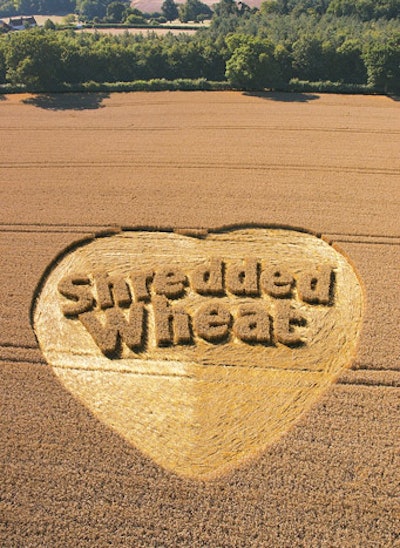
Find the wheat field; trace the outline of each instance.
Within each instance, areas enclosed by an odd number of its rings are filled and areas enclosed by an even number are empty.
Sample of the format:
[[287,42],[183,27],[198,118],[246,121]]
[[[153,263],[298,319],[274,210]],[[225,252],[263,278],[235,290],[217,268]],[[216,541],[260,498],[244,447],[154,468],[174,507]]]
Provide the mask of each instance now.
[[[0,538],[2,546],[268,546],[391,547],[399,544],[400,344],[399,340],[400,306],[398,291],[400,284],[400,112],[397,101],[388,97],[303,94],[216,92],[160,92],[123,94],[0,95],[0,261],[0,361],[1,389],[0,440],[2,467],[0,483]],[[360,342],[353,362],[293,427],[255,458],[211,481],[194,481],[165,470],[103,423],[61,384],[39,348],[32,326],[31,304],[42,275],[59,254],[74,242],[112,228],[165,230],[256,227],[268,225],[303,229],[318,234],[341,251],[356,270],[363,286],[365,306]]]

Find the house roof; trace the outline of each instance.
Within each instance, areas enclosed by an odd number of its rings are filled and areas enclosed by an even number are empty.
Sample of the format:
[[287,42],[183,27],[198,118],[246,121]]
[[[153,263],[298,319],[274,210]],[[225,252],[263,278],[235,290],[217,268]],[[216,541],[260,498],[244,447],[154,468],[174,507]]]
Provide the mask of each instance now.
[[35,26],[37,25],[35,17],[31,16],[20,16],[22,17],[10,18],[9,21],[8,25],[12,28],[21,27],[23,27],[27,25],[31,26]]

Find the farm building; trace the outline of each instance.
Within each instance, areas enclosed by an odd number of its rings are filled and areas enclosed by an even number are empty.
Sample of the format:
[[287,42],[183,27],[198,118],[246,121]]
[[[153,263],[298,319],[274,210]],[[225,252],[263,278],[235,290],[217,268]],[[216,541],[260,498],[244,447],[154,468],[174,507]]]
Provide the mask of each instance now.
[[20,30],[23,30],[27,28],[31,28],[37,26],[37,23],[34,16],[26,16],[28,17],[21,16],[22,17],[10,18],[9,21],[8,25],[11,31],[12,30],[16,31]]

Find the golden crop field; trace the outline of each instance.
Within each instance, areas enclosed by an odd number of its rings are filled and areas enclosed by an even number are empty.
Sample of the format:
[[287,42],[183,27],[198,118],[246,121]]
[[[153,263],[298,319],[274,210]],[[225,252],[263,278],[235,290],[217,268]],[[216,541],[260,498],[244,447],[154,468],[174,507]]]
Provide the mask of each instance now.
[[[219,546],[223,547],[396,546],[399,541],[400,419],[400,301],[397,294],[400,283],[400,113],[398,102],[388,97],[306,94],[215,92],[160,92],[150,93],[81,94],[0,96],[0,285],[3,297],[0,301],[0,441],[2,465],[0,484],[0,545],[5,546]],[[39,347],[32,325],[46,315],[47,300],[36,320],[31,308],[46,268],[61,269],[62,253],[77,241],[103,231],[139,229],[146,239],[168,234],[169,257],[186,255],[184,233],[193,228],[200,235],[229,228],[240,239],[263,227],[305,231],[322,237],[343,255],[359,277],[364,299],[361,335],[353,361],[299,419],[258,454],[223,473],[205,479],[180,475],[158,458],[168,443],[149,422],[141,436],[159,440],[152,448],[154,456],[129,442],[134,434],[113,428],[97,412],[98,401],[89,394],[91,383],[99,383],[98,394],[105,388],[94,374],[66,383],[45,360],[53,348],[51,319],[44,326],[50,340]],[[211,436],[219,436],[217,414],[224,405],[224,396],[245,401],[242,391],[226,381],[225,391],[216,389],[202,419]],[[179,450],[191,452],[183,418],[189,407],[179,391],[174,396],[181,414],[166,423]],[[161,421],[169,406],[168,378],[160,375],[161,400],[153,400],[154,382],[136,396],[162,403],[154,418]],[[127,397],[118,408],[110,398],[108,413],[136,412]],[[248,381],[257,387],[257,401],[263,402],[257,371]],[[117,256],[122,236],[117,236],[106,253]],[[204,457],[212,469],[214,458],[213,448]],[[233,424],[230,442],[241,434]],[[199,315],[197,330],[207,335]],[[186,354],[196,356],[196,348],[187,347]],[[253,422],[263,421],[261,413]]]

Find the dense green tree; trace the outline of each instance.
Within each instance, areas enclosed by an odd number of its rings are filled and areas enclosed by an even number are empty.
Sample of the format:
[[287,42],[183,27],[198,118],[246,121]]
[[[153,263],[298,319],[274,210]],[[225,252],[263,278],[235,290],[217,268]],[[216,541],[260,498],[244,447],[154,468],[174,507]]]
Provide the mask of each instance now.
[[235,87],[250,90],[261,90],[265,88],[275,88],[282,84],[282,76],[279,65],[274,56],[274,45],[266,39],[245,35],[240,35],[234,34],[227,37],[226,42],[231,55],[226,64],[226,76],[229,82]]
[[81,18],[85,20],[91,21],[96,18],[103,19],[106,15],[107,7],[110,1],[104,0],[77,0],[77,10]]
[[362,3],[356,0],[333,0],[330,5],[328,11],[336,16],[346,16],[357,15],[363,18],[369,19],[373,17],[374,7],[374,2],[377,0],[362,0]]
[[7,67],[6,58],[6,50],[5,43],[4,41],[0,41],[0,84],[4,84],[6,81],[6,71]]
[[7,36],[8,41],[5,56],[7,67],[7,80],[13,84],[24,84],[33,90],[49,90],[56,89],[63,78],[62,53],[60,45],[55,35],[52,31],[47,31],[36,29],[12,34]]
[[[293,75],[303,80],[316,81],[322,81],[326,80],[335,81],[348,81],[348,70],[343,70],[343,61],[347,61],[345,48],[339,51],[334,41],[328,38],[323,39],[314,35],[306,34],[293,43],[292,49],[293,69]],[[353,58],[353,64],[357,63]],[[350,55],[350,51],[346,52]],[[358,54],[360,58],[360,50]]]
[[199,44],[202,56],[202,63],[200,76],[210,80],[221,81],[225,79],[225,60],[220,47],[214,42],[209,39],[206,40],[202,39]]
[[44,29],[49,30],[54,30],[56,29],[56,25],[55,24],[52,20],[48,19],[47,19],[44,24],[43,27]]
[[266,0],[261,4],[261,9],[263,13],[284,15],[289,13],[288,0]]
[[274,56],[279,66],[281,77],[283,82],[289,82],[289,81],[293,75],[292,62],[292,54],[286,46],[282,44],[277,44],[274,51]]
[[0,16],[12,16],[18,14],[22,14],[26,15],[33,14],[45,14],[64,13],[74,11],[76,6],[76,0],[0,0]]
[[179,14],[177,5],[174,0],[164,0],[164,1],[161,8],[162,12],[165,17],[167,21],[172,21],[178,19]]
[[348,38],[337,48],[338,62],[340,69],[340,74],[339,79],[347,83],[356,83],[361,84],[366,82],[367,73],[364,61],[362,57],[362,48],[359,40],[351,38]]
[[16,6],[19,13],[28,14],[33,14],[38,11],[39,7],[39,3],[38,0],[18,0]]
[[400,0],[332,0],[327,11],[338,17],[347,16],[356,16],[365,21],[381,18],[386,18],[388,19],[400,17]]
[[129,25],[145,25],[147,24],[147,20],[145,18],[143,13],[136,9],[132,10],[129,10],[128,14],[124,22]]
[[13,1],[11,0],[0,0],[0,17],[9,17],[13,16],[17,14],[16,7]]
[[107,5],[106,11],[106,15],[107,21],[115,23],[122,23],[127,15],[127,9],[129,6],[129,2],[114,1]]
[[[46,90],[55,89],[64,83],[77,84],[88,81],[112,82],[159,78],[206,78],[210,80],[228,79],[233,86],[250,89],[278,88],[293,77],[309,81],[330,80],[336,82],[367,84],[379,91],[398,91],[400,87],[400,20],[395,18],[368,22],[353,15],[337,17],[331,13],[320,15],[315,9],[296,14],[294,0],[279,4],[282,9],[286,6],[287,14],[272,13],[263,9],[255,13],[232,0],[221,0],[216,6],[210,28],[200,31],[193,36],[169,34],[165,36],[125,34],[118,36],[97,33],[93,34],[35,29],[30,31],[0,35],[0,83],[23,84],[32,90]],[[125,21],[143,24],[147,21],[139,10],[129,7]],[[115,6],[108,0],[101,0],[106,16],[110,16]],[[306,6],[311,0],[299,0],[297,7]],[[113,0],[118,4],[126,5],[124,1]],[[81,7],[88,0],[79,0]]]
[[305,80],[316,81],[325,79],[326,66],[323,51],[322,41],[314,35],[303,35],[293,45],[292,49],[293,65],[293,71],[295,76]]
[[311,15],[321,15],[326,12],[330,2],[330,0],[289,0],[289,12],[296,16],[298,16],[303,13]]
[[372,41],[365,45],[363,56],[365,62],[368,78],[368,83],[374,87],[381,91],[400,91],[400,31],[393,34],[382,41]]
[[225,18],[231,15],[237,15],[239,11],[238,6],[235,0],[221,0],[213,6],[214,12],[217,17]]
[[210,7],[206,4],[198,0],[186,0],[186,2],[179,7],[179,18],[181,22],[198,21],[199,17],[201,21],[205,18],[212,18],[212,11]]

